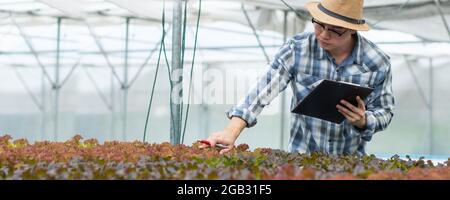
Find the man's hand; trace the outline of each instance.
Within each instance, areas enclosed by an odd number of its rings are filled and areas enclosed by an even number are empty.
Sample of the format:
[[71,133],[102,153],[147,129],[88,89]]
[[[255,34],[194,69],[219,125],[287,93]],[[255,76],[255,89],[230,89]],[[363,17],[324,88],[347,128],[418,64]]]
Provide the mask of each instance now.
[[358,95],[356,98],[358,105],[358,107],[356,107],[350,103],[344,100],[342,100],[339,102],[347,107],[342,106],[338,104],[336,107],[341,114],[343,114],[346,119],[353,125],[361,129],[365,129],[366,127],[367,122],[365,114],[365,107],[364,102]]
[[209,145],[205,144],[204,144],[199,147],[204,148],[210,146],[215,148],[216,144],[220,144],[224,146],[224,148],[220,150],[220,154],[226,153],[227,152],[234,148],[234,144],[236,140],[241,132],[246,126],[246,122],[243,120],[237,117],[233,117],[228,125],[224,130],[217,132],[213,133],[208,139],[205,140],[209,142]]
[[216,145],[221,144],[224,148],[220,150],[220,154],[226,153],[227,152],[234,148],[234,145],[236,138],[234,138],[232,133],[231,133],[226,129],[225,129],[222,131],[216,132],[211,135],[208,139],[205,140],[209,142],[209,145],[205,144],[202,145],[201,148],[205,148],[209,146],[214,148]]

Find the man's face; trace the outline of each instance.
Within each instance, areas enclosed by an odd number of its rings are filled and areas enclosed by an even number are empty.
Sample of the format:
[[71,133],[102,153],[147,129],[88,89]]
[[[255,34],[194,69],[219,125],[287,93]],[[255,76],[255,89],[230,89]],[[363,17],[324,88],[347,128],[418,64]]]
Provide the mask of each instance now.
[[355,31],[341,27],[326,24],[313,19],[312,22],[314,26],[315,32],[316,37],[321,47],[326,50],[330,51],[340,47],[351,41],[351,36]]

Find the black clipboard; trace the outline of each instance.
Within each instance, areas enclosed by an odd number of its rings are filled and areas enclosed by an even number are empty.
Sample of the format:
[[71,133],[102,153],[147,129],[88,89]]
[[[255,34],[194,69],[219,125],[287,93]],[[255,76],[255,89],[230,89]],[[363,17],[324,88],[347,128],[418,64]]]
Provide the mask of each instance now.
[[340,124],[345,118],[342,114],[337,111],[336,105],[340,104],[340,100],[344,99],[354,105],[357,106],[356,96],[360,96],[363,100],[373,92],[373,88],[367,87],[362,86],[351,83],[335,81],[324,79],[321,83],[314,88],[291,112],[299,114],[305,115]]

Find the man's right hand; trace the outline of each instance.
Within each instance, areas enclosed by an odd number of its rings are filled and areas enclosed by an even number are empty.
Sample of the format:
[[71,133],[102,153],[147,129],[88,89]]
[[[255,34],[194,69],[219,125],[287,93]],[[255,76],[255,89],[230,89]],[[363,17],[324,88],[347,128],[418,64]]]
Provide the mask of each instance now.
[[[216,132],[211,135],[207,140],[210,144],[210,146],[214,148],[216,145],[221,144],[224,148],[220,150],[220,154],[223,154],[229,151],[234,148],[234,145],[236,138],[234,138],[232,133],[229,130],[225,129],[222,131]],[[201,147],[205,147],[207,146],[203,146]]]
[[[246,122],[240,118],[236,117],[233,117],[228,125],[224,130],[217,132],[213,133],[207,140],[210,144],[211,147],[215,147],[218,143],[226,147],[220,150],[220,154],[226,153],[227,152],[234,148],[234,144],[236,140],[241,132],[246,126]],[[205,145],[200,146],[204,148],[208,146],[208,145],[203,144]]]

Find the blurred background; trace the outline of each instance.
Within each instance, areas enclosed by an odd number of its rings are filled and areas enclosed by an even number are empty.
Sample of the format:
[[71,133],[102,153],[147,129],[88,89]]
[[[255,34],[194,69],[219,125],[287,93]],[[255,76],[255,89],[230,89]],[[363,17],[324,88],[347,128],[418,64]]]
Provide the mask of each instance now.
[[[164,0],[0,0],[0,134],[10,134],[14,139],[25,138],[31,142],[41,140],[64,141],[77,134],[86,138],[96,138],[100,141],[115,140],[132,141],[143,140],[146,121],[147,125],[145,142],[156,143],[170,141],[171,122],[177,123],[179,132],[184,132],[183,143],[189,145],[196,141],[224,128],[228,121],[224,112],[242,99],[261,74],[284,41],[301,32],[313,30],[309,15],[303,6],[308,0],[192,0],[186,1]],[[367,147],[367,153],[383,156],[396,154],[435,157],[450,155],[450,78],[450,0],[365,0],[365,17],[373,30],[361,34],[376,44],[390,56],[393,73],[393,87],[396,103],[395,115],[387,130],[377,133]],[[244,130],[237,142],[249,144],[251,148],[266,147],[288,150],[291,91],[289,87],[273,101],[261,114],[255,127]],[[170,102],[171,88],[182,74],[184,80],[177,85],[183,88],[183,103],[176,113],[176,121],[170,111],[175,108]],[[174,63],[172,57],[181,51],[184,58],[180,64]],[[184,72],[174,76],[176,64]],[[174,45],[174,41],[181,42],[185,45]],[[150,98],[151,108],[147,120]],[[168,73],[172,73],[172,85]]]

